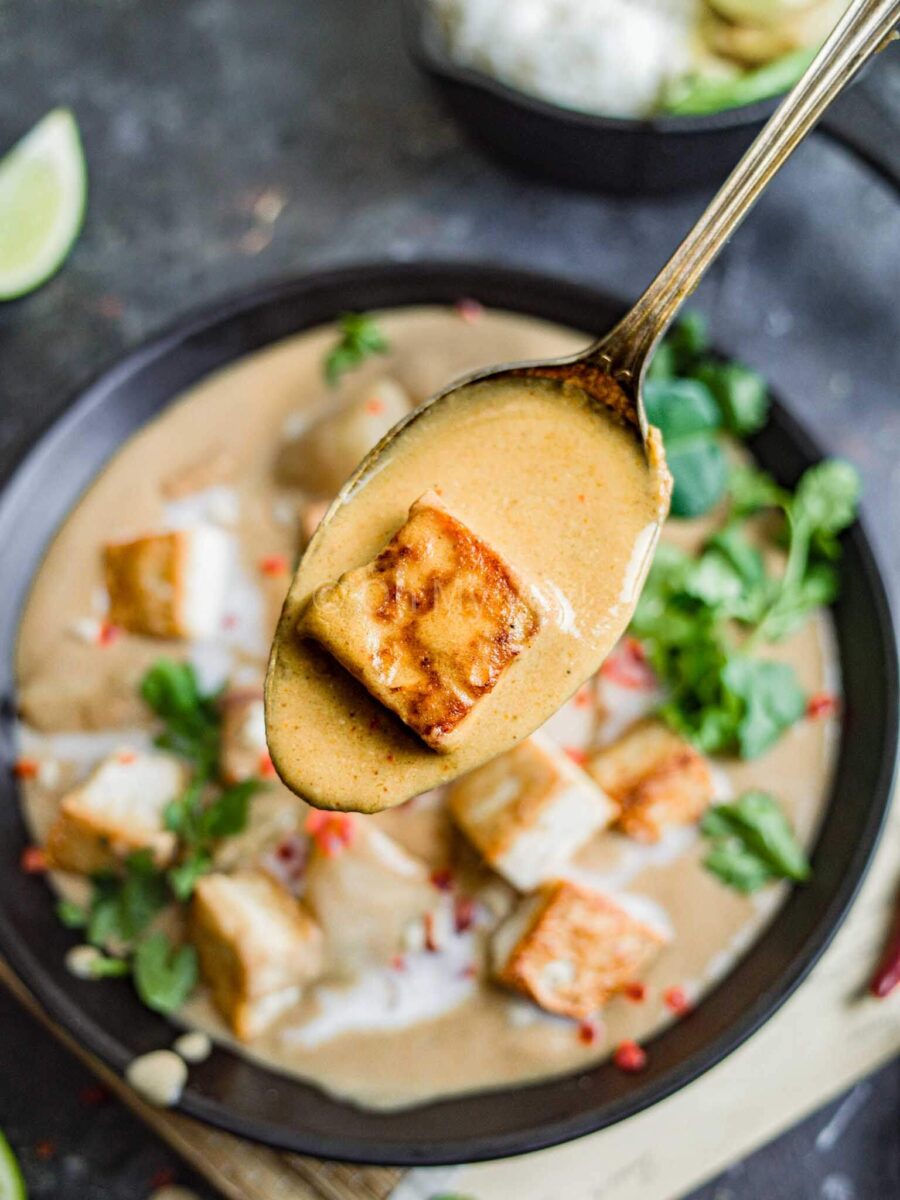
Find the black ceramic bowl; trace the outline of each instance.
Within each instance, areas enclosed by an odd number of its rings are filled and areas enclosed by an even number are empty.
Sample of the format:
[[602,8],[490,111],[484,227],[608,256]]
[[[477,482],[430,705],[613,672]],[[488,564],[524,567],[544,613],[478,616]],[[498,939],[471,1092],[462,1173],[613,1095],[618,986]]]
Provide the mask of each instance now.
[[[607,1064],[548,1082],[441,1101],[394,1114],[365,1112],[220,1049],[192,1071],[180,1108],[193,1117],[275,1146],[323,1157],[392,1164],[445,1163],[511,1155],[559,1143],[619,1121],[682,1087],[731,1052],[786,1000],[828,944],[854,897],[877,839],[890,794],[897,733],[896,652],[889,608],[866,535],[858,524],[845,536],[845,589],[834,611],[846,697],[847,722],[829,807],[813,856],[814,881],[793,891],[777,918],[726,979],[686,1018],[648,1043],[649,1065],[643,1074],[627,1076]],[[476,298],[489,305],[543,317],[579,329],[596,330],[612,324],[622,305],[587,288],[502,268],[431,264],[389,265],[343,269],[264,289],[191,318],[134,352],[76,397],[66,413],[39,438],[0,491],[0,678],[2,751],[6,765],[12,761],[15,700],[13,652],[22,605],[48,542],[97,472],[126,439],[189,385],[248,353],[347,311]],[[23,875],[17,866],[26,838],[11,771],[0,772],[0,949],[49,1013],[84,1045],[119,1072],[136,1055],[171,1043],[172,1026],[140,1005],[127,981],[80,982],[67,973],[62,959],[75,938],[55,919],[53,899],[41,878]],[[777,403],[770,423],[754,447],[762,463],[787,485],[820,456],[819,450]]]
[[[507,163],[552,180],[589,189],[628,195],[669,193],[722,182],[782,99],[778,96],[749,105],[700,116],[660,116],[647,119],[614,118],[572,110],[530,95],[481,72],[453,62],[425,0],[403,0],[406,35],[412,54],[455,117],[476,141]],[[863,103],[848,106],[842,102],[843,113],[827,114],[819,127],[853,150],[893,181],[899,179],[896,158],[884,152],[882,120]]]

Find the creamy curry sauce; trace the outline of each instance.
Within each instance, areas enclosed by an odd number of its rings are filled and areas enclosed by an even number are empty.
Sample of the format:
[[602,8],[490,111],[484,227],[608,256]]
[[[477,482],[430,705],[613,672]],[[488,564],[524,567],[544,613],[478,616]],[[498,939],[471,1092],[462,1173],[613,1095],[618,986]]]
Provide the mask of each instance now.
[[[448,1094],[512,1084],[584,1068],[602,1058],[623,1038],[645,1039],[673,1017],[660,998],[667,987],[682,986],[693,1000],[726,973],[775,913],[786,892],[778,886],[746,899],[727,889],[701,868],[702,847],[696,829],[675,829],[654,846],[642,846],[614,832],[598,836],[575,857],[569,871],[670,933],[673,939],[646,974],[646,1000],[615,999],[605,1008],[593,1042],[586,1042],[573,1021],[551,1017],[488,981],[486,966],[487,935],[513,903],[513,890],[484,868],[452,829],[438,789],[390,811],[354,818],[362,832],[348,853],[308,869],[304,884],[326,936],[327,975],[258,1040],[239,1051],[282,1072],[301,1075],[329,1091],[371,1108],[401,1107]],[[36,841],[41,841],[61,795],[109,750],[147,745],[152,727],[135,691],[142,672],[162,653],[190,655],[206,683],[259,683],[288,580],[258,570],[265,556],[295,554],[298,492],[276,486],[272,469],[283,437],[329,400],[321,384],[321,359],[334,337],[329,329],[288,339],[207,379],[124,446],[68,518],[39,571],[22,623],[18,651],[21,751],[45,764],[36,779],[24,781],[26,815]],[[233,530],[235,546],[228,614],[221,637],[205,644],[161,643],[126,635],[102,647],[78,635],[79,623],[103,615],[100,549],[105,540],[199,519],[217,520]],[[459,373],[499,361],[567,354],[583,345],[582,337],[548,324],[508,314],[486,313],[474,324],[445,309],[408,309],[377,316],[393,347],[391,356],[368,363],[341,387],[348,392],[388,374],[421,400]],[[813,837],[827,792],[836,744],[836,721],[801,721],[761,761],[716,763],[721,798],[755,786],[775,791],[805,842]],[[367,833],[381,830],[432,868],[454,867],[457,892],[475,897],[476,924],[436,954],[413,949],[398,961],[393,951],[408,914],[452,901],[422,875],[404,876]],[[548,735],[575,751],[609,740],[653,703],[653,696],[598,680],[569,700],[546,725]],[[305,806],[277,782],[254,800],[249,830],[221,846],[220,867],[261,864],[277,871],[272,847],[303,825]],[[821,614],[771,654],[792,663],[808,692],[837,688],[835,657],[828,615]],[[166,497],[178,473],[212,461],[222,462],[221,480],[175,501]],[[235,1044],[200,988],[179,1019]],[[691,548],[703,538],[703,522],[670,522],[663,535]],[[387,501],[369,535],[374,548],[396,516]],[[75,898],[83,897],[84,882],[57,874],[52,882]],[[503,540],[505,516],[484,532]],[[345,752],[334,741],[334,771],[339,773]]]

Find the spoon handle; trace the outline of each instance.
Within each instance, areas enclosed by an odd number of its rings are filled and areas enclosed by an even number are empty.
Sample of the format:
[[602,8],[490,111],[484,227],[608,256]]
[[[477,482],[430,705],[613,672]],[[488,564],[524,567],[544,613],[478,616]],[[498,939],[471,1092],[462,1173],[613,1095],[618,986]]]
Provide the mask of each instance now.
[[651,353],[685,299],[693,291],[712,261],[779,169],[836,96],[875,52],[886,46],[900,17],[900,0],[854,0],[808,69],[766,124],[687,236],[625,318],[590,350],[589,357],[635,388]]

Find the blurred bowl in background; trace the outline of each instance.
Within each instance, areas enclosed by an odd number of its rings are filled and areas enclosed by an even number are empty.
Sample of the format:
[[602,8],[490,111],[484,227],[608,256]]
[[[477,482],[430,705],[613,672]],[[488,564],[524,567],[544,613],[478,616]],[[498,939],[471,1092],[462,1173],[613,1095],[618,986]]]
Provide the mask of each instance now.
[[[427,0],[403,0],[405,31],[412,56],[434,86],[448,109],[472,138],[503,161],[529,173],[576,187],[622,195],[667,194],[721,183],[782,99],[780,95],[744,106],[702,115],[662,115],[641,119],[605,116],[566,108],[521,91],[481,71],[455,63]],[[885,166],[872,137],[857,138],[839,121],[821,126],[896,181],[896,172]]]

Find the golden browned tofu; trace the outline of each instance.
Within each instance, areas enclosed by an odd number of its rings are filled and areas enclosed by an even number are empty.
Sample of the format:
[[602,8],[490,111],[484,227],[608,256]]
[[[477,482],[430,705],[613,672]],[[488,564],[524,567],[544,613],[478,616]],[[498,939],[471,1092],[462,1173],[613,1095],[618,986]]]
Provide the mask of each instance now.
[[713,799],[714,783],[708,762],[693,746],[658,721],[648,720],[637,723],[615,742],[595,753],[587,764],[588,772],[622,809],[617,825],[625,834],[639,841],[654,842],[659,840],[667,826],[688,824],[698,820]]
[[211,526],[197,526],[193,528],[151,534],[126,542],[108,543],[104,549],[105,580],[110,602],[109,619],[112,624],[138,634],[164,638],[207,638],[218,631],[227,578],[228,551],[226,535]]
[[580,1019],[588,1017],[640,974],[664,946],[666,939],[655,929],[636,919],[601,893],[571,882],[559,880],[544,885],[538,893],[525,899],[493,936],[494,972],[499,982],[525,995],[547,1011]]
[[453,783],[447,800],[454,820],[489,865],[522,891],[527,891],[560,869],[585,842],[615,819],[619,809],[586,774],[560,750],[539,736],[533,737]]
[[299,632],[318,641],[384,705],[393,711],[434,750],[448,752],[464,741],[463,723],[481,699],[494,688],[504,671],[529,644],[540,627],[540,615],[512,568],[429,493],[413,504],[406,522],[374,561],[317,590],[300,618]]
[[198,952],[201,976],[212,992],[214,1002],[238,1038],[245,1041],[258,1036],[283,1011],[298,1000],[303,986],[319,974],[322,962],[322,933],[312,916],[283,887],[261,871],[230,875],[213,873],[202,877],[196,884],[189,917],[190,936]]
[[110,869],[136,851],[149,849],[160,867],[168,865],[174,855],[176,839],[163,825],[167,805],[181,793],[186,781],[186,772],[179,762],[169,755],[121,750],[111,755],[98,766],[84,783],[64,796],[47,837],[46,852],[49,864],[56,869],[91,874]]

